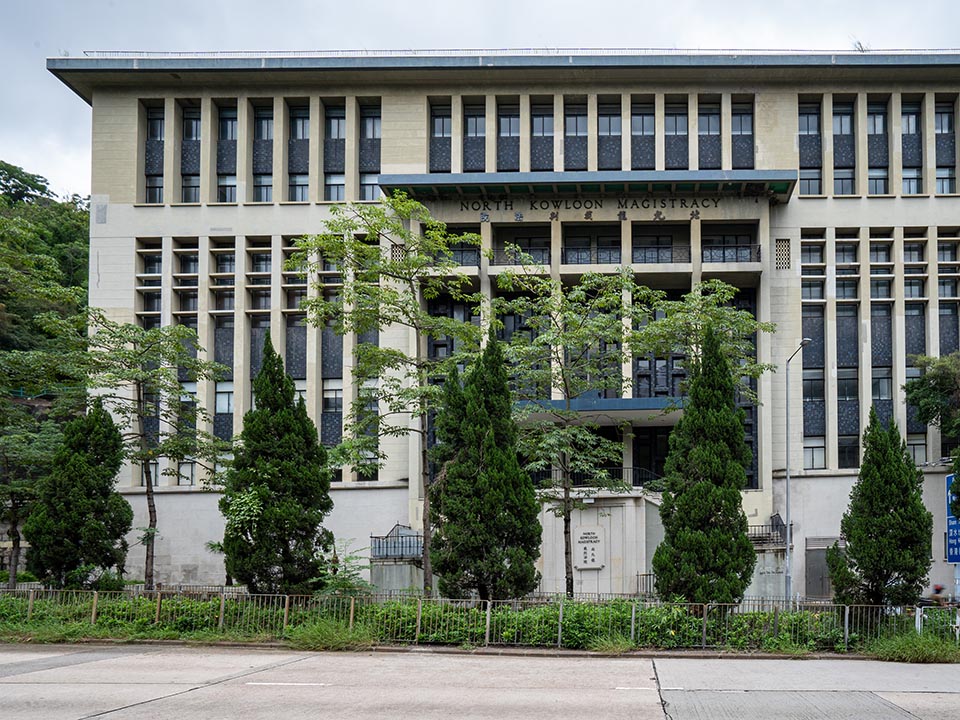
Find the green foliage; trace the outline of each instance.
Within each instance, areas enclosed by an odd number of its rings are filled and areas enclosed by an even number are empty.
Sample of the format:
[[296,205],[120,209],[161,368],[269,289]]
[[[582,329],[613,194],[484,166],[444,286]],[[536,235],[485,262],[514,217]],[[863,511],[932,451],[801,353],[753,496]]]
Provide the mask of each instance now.
[[53,198],[48,182],[44,177],[27,172],[22,168],[0,160],[0,198],[3,204],[12,205],[17,203],[32,202],[42,200],[49,200]]
[[908,633],[887,638],[879,639],[868,646],[866,650],[867,654],[880,660],[892,662],[921,663],[955,663],[960,662],[960,649],[955,643],[938,637],[913,633]]
[[324,564],[317,584],[320,588],[319,596],[335,596],[356,597],[372,595],[376,591],[376,587],[362,577],[362,571],[369,570],[370,564],[366,559],[350,550],[348,543],[343,541],[337,541],[331,557]]
[[313,623],[293,628],[287,632],[286,636],[290,645],[296,649],[318,651],[358,650],[370,647],[375,643],[372,633],[366,628],[356,625],[352,628],[347,624],[340,621],[329,619],[320,619]]
[[443,401],[437,419],[437,456],[443,460],[438,477],[432,485],[430,506],[435,533],[430,556],[435,570],[440,576],[440,591],[448,597],[465,597],[474,590],[482,600],[522,597],[535,588],[539,578],[535,566],[541,539],[537,497],[529,477],[521,468],[517,456],[517,429],[511,414],[511,397],[501,347],[492,331],[481,357],[471,365],[462,390],[457,372],[452,370],[445,383]]
[[254,382],[256,408],[246,413],[240,441],[235,445],[233,466],[226,472],[220,508],[226,520],[223,548],[228,574],[246,584],[252,592],[308,593],[321,575],[324,562],[322,554],[330,549],[333,535],[320,525],[333,506],[329,493],[330,480],[325,450],[318,440],[316,427],[310,419],[302,399],[296,400],[294,383],[286,373],[268,335],[265,341],[263,365]]
[[63,446],[56,453],[52,472],[38,483],[36,504],[24,527],[24,534],[31,546],[27,556],[29,568],[49,586],[75,588],[92,586],[108,569],[115,568],[122,573],[127,547],[124,537],[131,527],[133,513],[129,505],[114,489],[114,480],[122,462],[123,452],[120,434],[109,413],[98,400],[86,415],[66,424]]
[[663,597],[678,595],[690,602],[738,602],[751,581],[756,554],[747,535],[747,520],[743,512],[740,492],[746,481],[745,467],[751,462],[751,453],[744,440],[743,409],[736,407],[734,378],[721,342],[721,330],[707,326],[701,354],[689,362],[689,397],[684,403],[684,412],[670,436],[670,451],[665,466],[666,478],[660,513],[666,535],[656,550],[653,560],[657,591]]
[[841,521],[841,532],[846,544],[844,551],[836,544],[827,551],[827,562],[837,601],[845,604],[910,605],[918,601],[925,585],[931,564],[932,516],[923,503],[922,491],[923,475],[915,466],[895,425],[883,427],[872,407],[863,440],[864,454],[858,478],[851,493],[849,506]]

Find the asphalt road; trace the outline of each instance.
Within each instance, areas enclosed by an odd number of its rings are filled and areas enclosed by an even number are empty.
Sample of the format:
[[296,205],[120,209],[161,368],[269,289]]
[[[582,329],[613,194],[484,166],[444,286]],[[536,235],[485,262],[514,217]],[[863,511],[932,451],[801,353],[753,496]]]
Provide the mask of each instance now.
[[332,718],[348,720],[363,718],[492,718],[550,718],[712,719],[829,719],[960,718],[960,687],[955,666],[914,666],[851,660],[800,660],[481,655],[425,652],[313,653],[256,649],[137,646],[0,646],[0,719],[51,720],[85,718],[234,718],[255,719]]

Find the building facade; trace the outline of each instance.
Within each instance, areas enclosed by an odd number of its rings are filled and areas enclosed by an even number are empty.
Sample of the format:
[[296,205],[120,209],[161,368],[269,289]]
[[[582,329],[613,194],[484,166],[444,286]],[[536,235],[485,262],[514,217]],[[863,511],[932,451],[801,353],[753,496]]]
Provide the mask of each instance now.
[[[465,52],[226,56],[106,54],[48,60],[48,68],[93,107],[90,302],[115,320],[151,326],[180,323],[196,328],[206,355],[231,369],[220,381],[184,385],[213,410],[212,431],[225,439],[240,431],[268,329],[327,444],[339,441],[352,390],[351,359],[358,339],[309,325],[301,306],[316,281],[285,268],[297,237],[319,231],[335,203],[376,201],[382,192],[404,189],[452,228],[480,234],[486,254],[464,247],[455,257],[487,294],[496,294],[496,274],[514,262],[505,245],[519,244],[553,276],[572,283],[584,271],[612,272],[629,265],[640,283],[679,296],[703,279],[718,278],[740,287],[739,303],[778,330],[757,340],[758,360],[780,366],[758,382],[759,405],[748,408],[746,433],[756,458],[742,500],[761,559],[750,594],[783,592],[787,395],[790,391],[794,589],[807,596],[827,595],[824,549],[835,541],[861,457],[861,437],[871,406],[898,425],[925,477],[925,499],[935,518],[933,581],[947,583],[953,571],[945,562],[945,462],[953,443],[917,421],[904,399],[903,384],[917,373],[911,356],[955,353],[960,343],[960,204],[955,126],[960,88],[960,55],[939,53],[755,54]],[[660,412],[675,394],[683,371],[669,359],[635,358],[625,368],[625,392],[592,400],[582,409],[628,423],[621,472],[633,492],[598,497],[574,519],[575,531],[600,538],[600,558],[576,568],[577,590],[584,592],[642,591],[659,537],[658,497],[642,486],[662,472],[673,415]],[[345,469],[334,484],[331,529],[359,549],[398,526],[421,526],[420,460],[415,438],[382,440],[387,462],[372,476]],[[223,561],[204,547],[223,534],[215,494],[203,491],[196,467],[186,462],[158,480],[158,577],[166,582],[221,582]],[[562,527],[546,513],[541,568],[546,592],[563,587]],[[128,467],[119,482],[140,517],[143,513],[141,468]],[[411,338],[400,328],[380,332],[377,343],[406,347]],[[805,336],[812,342],[794,359],[789,389],[782,366]],[[437,303],[436,312],[462,313],[454,304]]]

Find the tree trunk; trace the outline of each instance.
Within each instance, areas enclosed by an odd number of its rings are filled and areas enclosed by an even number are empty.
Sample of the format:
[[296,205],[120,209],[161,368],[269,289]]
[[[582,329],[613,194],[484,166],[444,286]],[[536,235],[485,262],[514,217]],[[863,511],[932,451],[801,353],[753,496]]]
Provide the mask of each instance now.
[[[157,525],[157,520],[152,473],[149,462],[144,459],[140,462],[146,488],[146,499],[148,514],[148,525],[144,540],[145,554],[144,577],[145,590],[151,592],[154,588],[154,561],[155,533]],[[141,457],[146,459],[148,447],[144,423],[146,409],[144,405],[144,391],[142,383],[136,384]]]
[[431,597],[433,590],[433,575],[430,554],[432,535],[432,526],[430,518],[430,490],[429,467],[427,463],[426,438],[425,432],[421,437],[423,470],[422,479],[424,491],[423,508],[423,529],[422,558],[423,580],[423,592],[426,597]]
[[571,526],[572,506],[572,502],[570,486],[570,481],[567,470],[563,470],[563,506],[562,511],[563,523],[564,545],[565,575],[565,590],[567,597],[572,598],[574,593]]
[[19,563],[21,548],[21,538],[18,527],[18,518],[13,517],[8,528],[8,536],[11,541],[11,546],[8,578],[7,583],[7,588],[13,590],[16,586],[16,577]]

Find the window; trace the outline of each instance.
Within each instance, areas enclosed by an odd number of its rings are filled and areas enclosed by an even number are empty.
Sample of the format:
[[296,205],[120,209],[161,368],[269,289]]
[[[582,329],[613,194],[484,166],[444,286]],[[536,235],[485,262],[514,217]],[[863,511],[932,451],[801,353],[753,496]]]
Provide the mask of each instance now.
[[474,108],[465,108],[465,124],[464,133],[466,137],[485,137],[485,116],[483,108]]
[[327,413],[341,413],[343,409],[343,383],[342,379],[323,379],[322,400],[322,412]]
[[887,243],[871,243],[870,248],[870,263],[891,263],[891,246]]
[[598,136],[620,136],[622,131],[622,119],[620,114],[617,109],[613,107],[607,108],[600,108],[598,119]]
[[182,136],[182,140],[187,141],[199,141],[201,132],[201,121],[200,110],[196,108],[183,108]]
[[565,136],[586,137],[588,133],[586,108],[582,106],[570,106],[566,108],[565,117]]
[[951,167],[938,167],[936,170],[936,194],[956,194],[956,183],[955,168]]
[[916,466],[922,466],[927,462],[926,443],[926,436],[921,434],[907,435],[907,451]]
[[234,310],[235,306],[235,294],[233,290],[227,291],[219,291],[215,293],[215,302],[216,310],[220,310],[225,311],[230,310]]
[[838,243],[836,246],[836,264],[842,264],[857,263],[857,245],[850,243]]
[[200,200],[199,175],[183,175],[181,179],[181,203],[198,203]]
[[655,114],[653,106],[643,105],[636,105],[632,107],[631,124],[631,134],[637,136],[655,136]]
[[262,273],[267,273],[271,272],[272,262],[272,258],[270,252],[260,252],[251,254],[251,272]]
[[330,107],[326,109],[325,124],[325,138],[329,140],[345,140],[346,130],[345,108],[341,107]]
[[924,245],[921,243],[905,243],[903,251],[904,258],[904,262],[909,263],[916,263],[924,261]]
[[195,290],[191,292],[179,292],[179,307],[180,311],[189,312],[196,312],[198,308],[198,294]]
[[952,134],[954,131],[954,116],[952,103],[936,103],[935,112],[935,134]]
[[859,394],[859,382],[856,369],[839,369],[837,381],[837,399],[840,401],[853,401],[858,400]]
[[180,273],[185,274],[194,274],[198,273],[199,267],[199,256],[196,254],[184,254],[180,256]]
[[253,202],[272,202],[272,175],[264,174],[256,174],[253,178]]
[[834,169],[834,195],[853,195],[855,188],[854,169]]
[[159,479],[159,464],[156,460],[151,462],[141,463],[141,486],[146,486],[148,474],[149,472],[150,482],[150,486],[157,486]]
[[747,104],[734,104],[732,109],[731,128],[732,135],[753,135],[753,109],[751,105]]
[[519,108],[515,106],[503,106],[499,108],[498,121],[498,131],[500,137],[519,137],[520,133],[520,127]]
[[818,401],[822,402],[824,399],[824,379],[823,370],[819,369],[813,369],[809,370],[803,370],[802,389],[803,401]]
[[698,135],[720,135],[720,124],[721,120],[719,107],[712,105],[701,105],[698,112]]
[[164,112],[163,108],[147,108],[147,140],[156,141],[164,141]]
[[256,310],[269,310],[271,306],[271,294],[269,290],[256,290],[251,292],[251,309]]
[[858,280],[838,280],[836,284],[836,295],[837,299],[856,299],[858,296]]
[[162,256],[159,254],[147,254],[143,256],[143,274],[160,274],[162,271]]
[[237,112],[236,108],[219,108],[219,120],[218,139],[221,141],[235,141],[237,138]]
[[867,131],[869,135],[886,135],[886,104],[868,104],[867,127]]
[[223,203],[236,203],[236,175],[218,175],[218,188],[217,201]]
[[908,298],[916,298],[924,296],[924,280],[920,279],[906,279],[904,282],[904,296]]
[[816,244],[805,244],[807,243],[801,245],[801,263],[806,264],[823,264],[823,246]]
[[891,297],[891,280],[870,280],[870,288],[871,298],[878,299],[886,299]]
[[235,254],[231,252],[232,253],[222,253],[216,255],[216,273],[231,273],[235,272]]
[[920,126],[920,103],[908,103],[904,102],[902,106],[901,115],[901,130],[902,134],[918,134]]
[[838,436],[838,468],[857,468],[859,465],[859,438],[854,435],[850,436]]
[[907,195],[915,195],[922,193],[922,170],[919,168],[905,168],[902,169],[902,194]]
[[551,107],[543,106],[536,106],[532,109],[531,122],[531,132],[533,137],[552,137],[554,133],[554,122],[553,111]]
[[298,379],[294,381],[295,389],[295,400],[306,400],[306,379]]
[[437,138],[448,138],[452,136],[452,126],[451,111],[449,106],[433,106],[431,109],[431,136]]
[[823,299],[823,281],[804,281],[802,284],[802,291],[801,296],[803,300]]
[[799,134],[804,135],[820,135],[820,104],[801,104],[799,108]]
[[360,200],[365,201],[374,201],[379,199],[382,194],[378,182],[380,177],[376,174],[360,174]]
[[873,195],[884,195],[888,194],[888,173],[886,168],[868,168],[868,194]]
[[287,309],[300,309],[303,303],[307,298],[307,291],[304,289],[292,289],[287,291]]
[[822,174],[820,169],[801,169],[799,175],[799,195],[822,195]]
[[142,296],[143,308],[143,312],[161,312],[161,294],[158,292],[144,292]]
[[308,200],[309,182],[309,176],[306,174],[290,174],[289,180],[288,200],[292,202],[303,202]]
[[325,177],[324,192],[324,200],[329,201],[343,201],[345,198],[345,175],[339,174],[327,174]]
[[853,132],[853,108],[852,104],[835,104],[833,110],[833,133],[835,136],[840,135],[851,135]]
[[942,243],[938,243],[938,262],[956,262],[958,259],[958,245],[955,243],[944,242]]
[[381,119],[379,107],[374,108],[363,108],[361,111],[361,139],[372,140],[381,138]]
[[309,109],[306,107],[290,107],[290,139],[295,140],[305,140],[309,139]]
[[219,414],[233,413],[234,409],[234,386],[233,382],[217,382],[215,388],[215,412]]
[[938,296],[942,298],[952,298],[957,297],[957,293],[958,283],[956,279],[938,279]]
[[804,437],[804,469],[821,469],[825,468],[825,438],[822,436]]
[[182,461],[178,463],[178,485],[187,486],[191,486],[195,485],[195,471],[196,463],[193,461]]
[[677,106],[667,106],[665,113],[665,135],[687,135],[687,112],[685,107]]
[[256,108],[254,115],[254,140],[266,141],[273,140],[273,114],[272,109],[260,108]]
[[872,374],[872,399],[876,401],[892,400],[893,382],[891,368],[887,367],[874,367]]
[[145,179],[145,202],[149,204],[163,204],[163,175],[148,175]]

